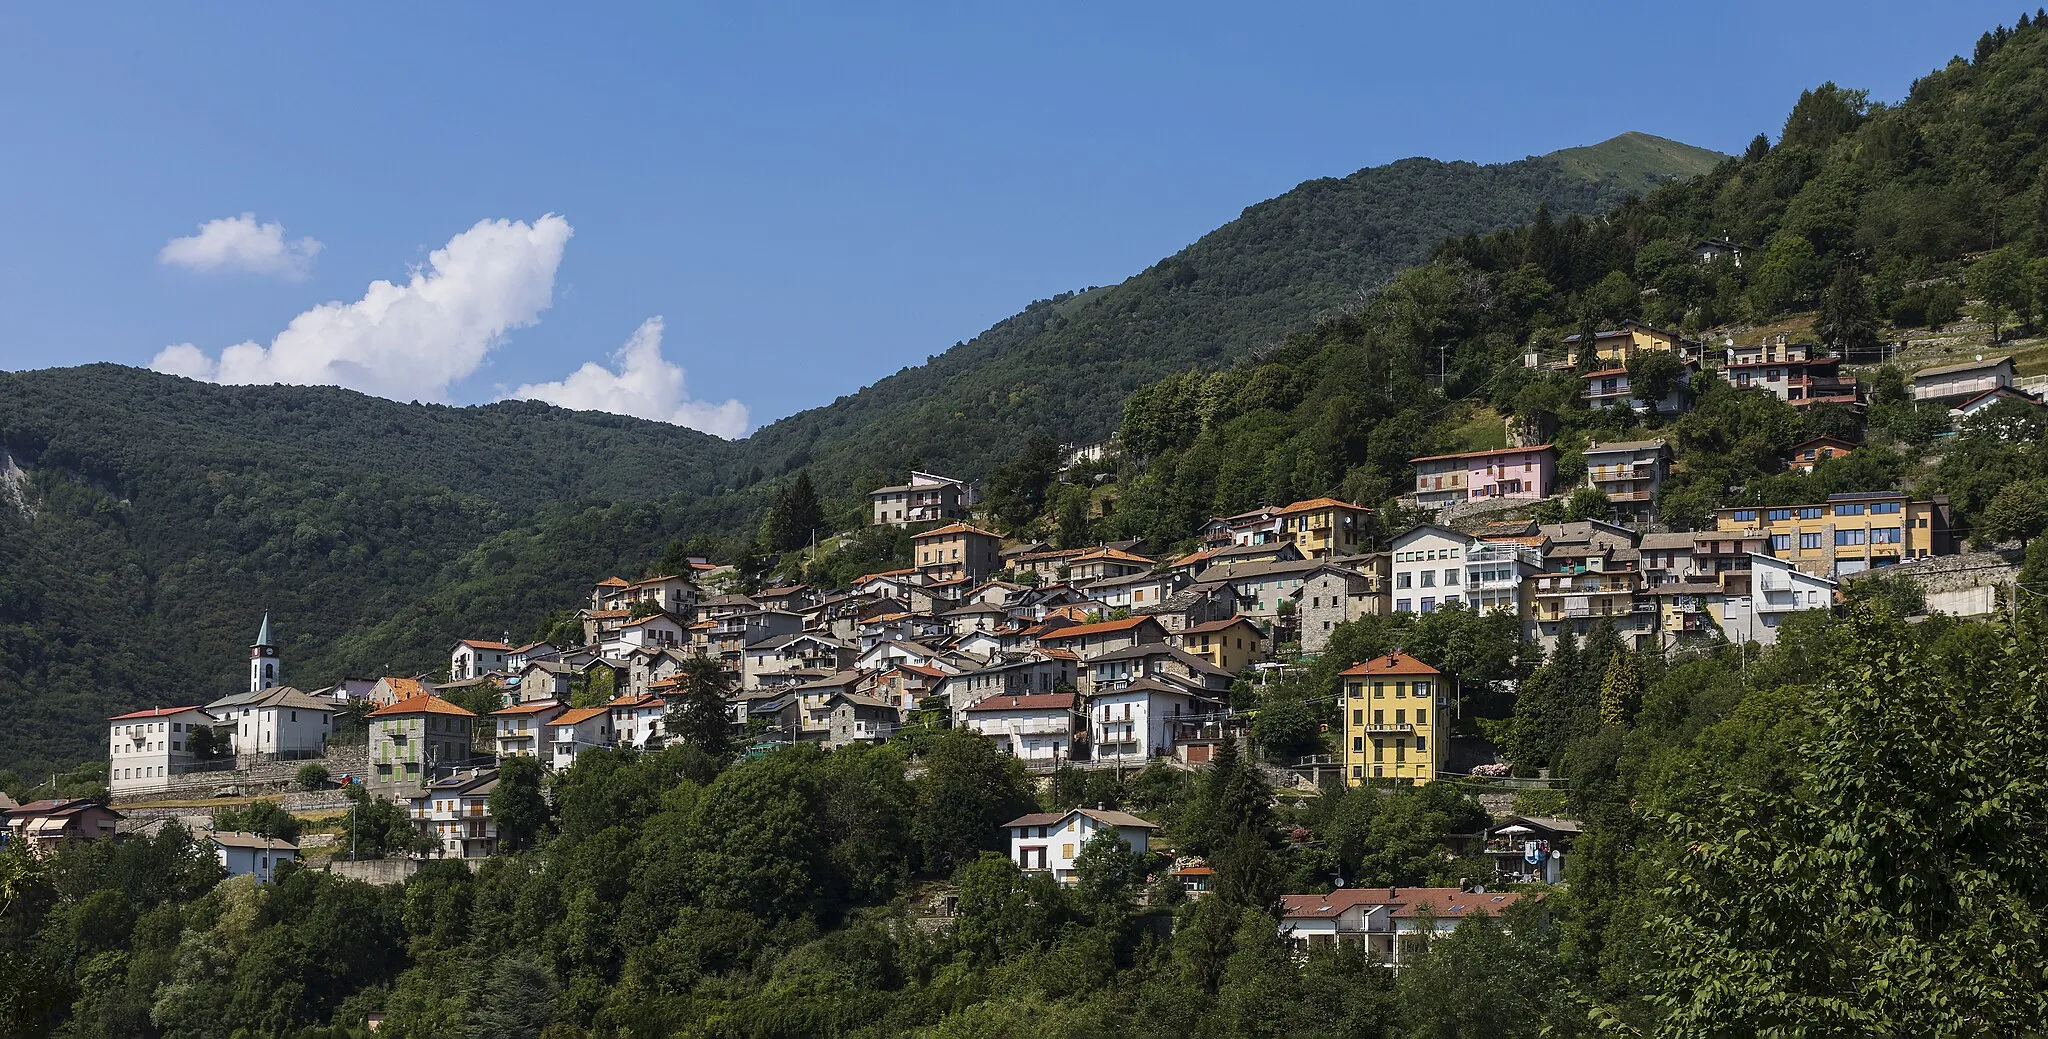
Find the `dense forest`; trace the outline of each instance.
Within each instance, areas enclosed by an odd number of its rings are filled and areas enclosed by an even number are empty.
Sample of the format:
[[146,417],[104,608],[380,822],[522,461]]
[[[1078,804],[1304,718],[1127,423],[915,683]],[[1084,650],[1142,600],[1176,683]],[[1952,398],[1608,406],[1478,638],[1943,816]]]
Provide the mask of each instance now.
[[[679,541],[730,561],[748,551],[760,518],[799,469],[813,474],[846,525],[858,525],[852,493],[895,480],[914,462],[978,477],[1009,456],[1024,430],[1078,440],[1107,434],[1129,390],[1174,369],[1230,358],[1273,341],[1424,256],[1447,235],[1509,227],[1543,206],[1590,213],[1660,178],[1697,173],[1720,156],[1640,134],[1495,167],[1417,159],[1308,184],[1270,201],[1123,285],[1041,303],[920,367],[735,443],[663,424],[515,401],[470,408],[399,404],[327,387],[217,387],[111,365],[0,375],[0,470],[22,473],[0,493],[0,709],[18,722],[0,728],[0,765],[40,773],[94,757],[108,714],[175,699],[202,702],[238,688],[242,648],[264,610],[276,615],[292,682],[310,684],[440,667],[446,642],[461,636],[535,635],[535,617],[574,606],[594,576],[642,567]],[[845,570],[904,550],[865,538],[837,557]]]
[[[1546,705],[1533,719],[1574,776],[1558,808],[1587,821],[1564,886],[1498,920],[1469,916],[1395,972],[1353,949],[1293,951],[1278,936],[1277,895],[1298,890],[1456,883],[1491,867],[1452,856],[1443,839],[1484,823],[1470,780],[1275,798],[1256,770],[1229,751],[1204,774],[1166,768],[1054,776],[1045,802],[1116,806],[1157,820],[1177,853],[1203,853],[1218,873],[1211,893],[1189,902],[1158,853],[1135,855],[1111,836],[1084,846],[1076,885],[1064,889],[1000,856],[1000,823],[1033,805],[1015,764],[971,732],[907,730],[888,745],[822,754],[804,745],[736,764],[714,735],[651,753],[588,751],[542,795],[538,768],[512,769],[492,798],[502,839],[523,850],[468,867],[432,860],[402,886],[382,888],[290,866],[270,885],[221,880],[211,856],[174,825],[152,838],[78,846],[46,860],[0,852],[0,1025],[10,1036],[363,1038],[372,1012],[392,1037],[1206,1036],[1495,1037],[1600,1035],[2034,1035],[2048,1027],[2048,828],[2048,697],[2038,608],[1993,625],[1905,621],[1885,596],[1870,596],[1839,617],[1803,613],[1772,649],[1673,661],[1628,652],[1605,630],[1554,655],[1524,682]],[[408,843],[402,812],[360,803],[340,825],[370,850]],[[1347,650],[1367,652],[1415,634],[1381,618],[1339,632]]]

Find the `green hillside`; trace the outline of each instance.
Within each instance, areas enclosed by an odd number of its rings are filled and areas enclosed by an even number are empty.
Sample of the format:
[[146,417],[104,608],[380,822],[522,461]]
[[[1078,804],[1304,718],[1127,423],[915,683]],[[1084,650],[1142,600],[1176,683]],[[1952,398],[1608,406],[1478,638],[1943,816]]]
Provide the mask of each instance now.
[[1595,212],[1626,194],[1621,172],[1539,158],[1493,166],[1415,159],[1300,185],[1120,285],[1036,303],[969,342],[827,406],[775,423],[738,445],[659,423],[516,402],[466,408],[398,404],[328,387],[212,386],[111,365],[0,375],[0,443],[30,475],[34,518],[0,500],[0,710],[18,722],[0,728],[0,764],[38,769],[95,755],[104,715],[146,704],[205,701],[236,688],[252,620],[266,609],[277,615],[297,682],[439,667],[442,642],[459,634],[531,634],[538,615],[573,602],[593,573],[637,569],[675,538],[752,533],[768,498],[759,484],[808,465],[826,494],[844,496],[898,477],[911,463],[982,477],[1035,431],[1075,440],[1108,434],[1132,391],[1179,369],[1232,361],[1342,308],[1447,237],[1518,224],[1542,205],[1557,213]]
[[1595,145],[1560,150],[1543,157],[1555,161],[1574,176],[1596,179],[1612,175],[1622,183],[1647,188],[1666,181],[1688,178],[1709,172],[1729,157],[1720,153],[1645,133],[1630,131]]
[[967,342],[828,405],[775,422],[749,438],[749,461],[771,475],[814,463],[826,490],[862,489],[886,483],[911,463],[972,478],[982,475],[1033,432],[1076,443],[1097,439],[1115,429],[1123,400],[1139,387],[1172,372],[1203,364],[1228,363],[1349,308],[1404,266],[1423,260],[1444,238],[1487,231],[1527,221],[1543,205],[1556,215],[1598,212],[1645,186],[1644,175],[1681,176],[1697,173],[1707,152],[1679,147],[1668,150],[1676,165],[1662,168],[1655,137],[1627,135],[1590,148],[1489,166],[1415,158],[1303,184],[1283,195],[1247,208],[1240,217],[1117,286],[1042,300]]

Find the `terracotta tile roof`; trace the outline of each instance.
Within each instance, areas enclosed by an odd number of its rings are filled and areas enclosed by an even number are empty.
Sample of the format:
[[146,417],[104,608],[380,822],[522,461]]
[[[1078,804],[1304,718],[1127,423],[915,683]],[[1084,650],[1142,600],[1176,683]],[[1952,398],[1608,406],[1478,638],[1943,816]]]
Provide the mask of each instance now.
[[1076,563],[1094,560],[1108,560],[1141,564],[1149,566],[1156,562],[1150,558],[1119,550],[1103,548],[1084,552],[1071,559],[1070,563]]
[[654,621],[663,620],[670,621],[672,624],[674,620],[663,613],[655,613],[638,619],[627,622],[623,627],[632,627],[644,625]]
[[493,650],[498,651],[509,652],[514,648],[504,642],[470,639],[462,639],[459,644],[478,649]]
[[561,705],[550,701],[541,701],[515,705],[511,707],[492,712],[491,716],[515,716],[539,713],[546,711],[560,709]]
[[1052,633],[1038,636],[1040,640],[1064,640],[1069,638],[1128,631],[1147,623],[1158,624],[1149,617],[1135,616],[1124,619],[1063,627]]
[[1429,914],[1441,919],[1453,919],[1476,913],[1496,915],[1508,906],[1524,899],[1539,900],[1542,894],[1510,892],[1473,892],[1452,888],[1349,888],[1326,894],[1282,895],[1282,919],[1333,919],[1348,910],[1362,906],[1389,907],[1394,917],[1411,918],[1423,915],[1425,906]]
[[906,576],[915,572],[915,568],[903,568],[867,574],[856,579],[853,583],[857,585],[872,580],[882,578]]
[[1415,457],[1408,460],[1412,463],[1424,461],[1445,460],[1464,458],[1476,458],[1497,455],[1553,450],[1553,445],[1544,444],[1528,447],[1491,449],[1478,451]]
[[420,693],[373,711],[367,716],[371,718],[415,714],[440,714],[475,718],[472,713],[452,703],[428,693]]
[[161,708],[138,711],[110,717],[109,721],[135,720],[162,717],[201,709],[196,706],[186,706],[184,707]]
[[1286,515],[1300,512],[1317,511],[1334,508],[1367,512],[1372,511],[1367,508],[1325,496],[1292,503],[1279,510],[1275,515]]
[[596,587],[615,587],[622,588],[629,587],[628,582],[616,576],[611,576],[596,583]]
[[1180,634],[1185,635],[1218,632],[1240,625],[1249,625],[1256,628],[1256,624],[1245,616],[1239,615],[1222,620],[1214,621],[1190,626],[1182,629]]
[[1001,535],[964,523],[956,522],[913,536],[913,542],[930,538],[960,535],[977,535],[1000,540]]
[[1390,675],[1439,675],[1440,671],[1413,657],[1397,650],[1388,654],[1380,655],[1340,672],[1343,676]]
[[675,580],[689,580],[681,575],[666,575],[647,578],[634,583],[630,587],[638,588]]
[[552,726],[574,725],[608,714],[608,708],[600,706],[583,708],[570,710],[548,722]]
[[601,610],[597,611],[590,611],[588,615],[591,619],[608,619],[628,616],[630,611],[626,610]]
[[1056,648],[1044,648],[1035,651],[1047,659],[1077,662],[1081,659],[1078,653],[1068,650]]
[[388,676],[382,680],[401,701],[422,695],[425,691],[420,681],[415,678]]

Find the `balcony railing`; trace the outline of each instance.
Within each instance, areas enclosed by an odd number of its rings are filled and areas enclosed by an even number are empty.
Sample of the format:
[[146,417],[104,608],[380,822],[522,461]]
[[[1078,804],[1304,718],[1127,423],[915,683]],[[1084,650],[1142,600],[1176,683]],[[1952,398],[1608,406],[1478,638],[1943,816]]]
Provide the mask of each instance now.
[[1415,731],[1414,723],[1394,723],[1370,722],[1362,726],[1362,730],[1367,733],[1410,734]]

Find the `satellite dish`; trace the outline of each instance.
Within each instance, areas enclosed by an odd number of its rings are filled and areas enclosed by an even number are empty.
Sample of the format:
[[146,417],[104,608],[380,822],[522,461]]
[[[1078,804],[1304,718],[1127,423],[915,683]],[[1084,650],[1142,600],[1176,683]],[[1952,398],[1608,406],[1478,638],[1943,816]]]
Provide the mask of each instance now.
[[1333,883],[1335,887],[1340,888],[1344,887],[1346,882],[1341,876],[1335,877]]

